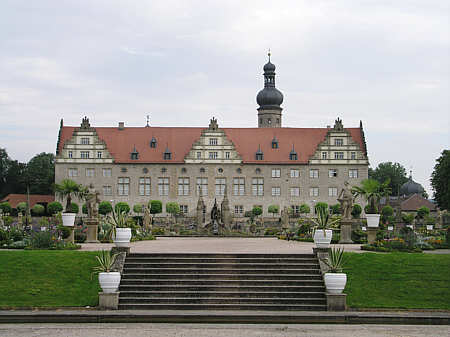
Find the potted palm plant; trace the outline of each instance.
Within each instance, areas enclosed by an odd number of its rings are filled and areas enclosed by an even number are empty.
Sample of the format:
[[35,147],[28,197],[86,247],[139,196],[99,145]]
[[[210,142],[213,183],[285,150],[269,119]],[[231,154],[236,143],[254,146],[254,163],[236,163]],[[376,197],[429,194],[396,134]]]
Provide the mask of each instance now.
[[324,275],[324,280],[326,288],[328,293],[333,294],[338,294],[342,293],[346,285],[347,277],[345,273],[343,273],[343,268],[345,264],[344,253],[344,248],[332,248],[329,252],[329,257],[321,260],[329,267],[328,271]]
[[129,219],[127,214],[125,211],[118,209],[115,212],[114,208],[112,212],[106,219],[106,222],[111,226],[110,235],[114,242],[117,247],[129,247],[132,234],[131,229],[128,222]]
[[373,179],[366,179],[361,182],[361,186],[355,186],[352,188],[352,192],[355,198],[361,195],[368,203],[365,209],[367,224],[368,227],[378,227],[380,218],[379,207],[379,203],[381,198],[390,194],[391,190],[389,187],[389,179],[382,184],[377,181]]
[[82,185],[78,184],[74,181],[69,179],[63,179],[60,184],[55,184],[55,190],[56,194],[60,196],[62,199],[66,198],[66,203],[65,210],[62,215],[63,226],[71,227],[75,226],[74,225],[76,214],[72,210],[72,197],[81,197],[84,192]]
[[119,286],[121,278],[120,272],[113,272],[112,268],[116,258],[117,254],[111,255],[110,251],[102,250],[96,257],[98,264],[97,266],[93,267],[93,274],[98,273],[100,287],[101,287],[104,293],[109,293],[116,292]]
[[326,209],[321,208],[317,208],[317,217],[312,219],[312,222],[316,225],[313,238],[317,248],[328,248],[332,239],[332,230],[329,228],[340,220],[338,219],[340,218],[332,219]]

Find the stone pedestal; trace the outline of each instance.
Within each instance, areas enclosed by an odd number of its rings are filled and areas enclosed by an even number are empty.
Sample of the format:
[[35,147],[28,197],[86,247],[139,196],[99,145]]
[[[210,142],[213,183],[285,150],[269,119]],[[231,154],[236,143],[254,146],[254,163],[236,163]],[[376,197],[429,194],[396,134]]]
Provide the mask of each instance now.
[[340,238],[339,243],[342,244],[349,244],[353,243],[352,238],[351,240],[352,224],[353,222],[349,220],[343,220],[342,222],[341,220],[341,225]]
[[330,311],[346,311],[346,294],[332,294],[326,293],[327,301],[327,310]]
[[118,308],[119,300],[119,296],[120,292],[109,293],[99,292],[99,309],[104,310],[117,310]]
[[131,254],[130,253],[130,247],[112,247],[111,249],[111,253],[114,254],[118,253],[122,253],[122,252],[126,254],[127,255]]
[[98,238],[98,220],[96,219],[88,219],[84,222],[87,226],[87,236],[86,243],[99,243]]
[[376,235],[379,229],[378,227],[367,227],[367,236],[368,244],[371,244],[375,242],[376,240]]
[[63,240],[66,242],[74,243],[74,227],[67,227],[65,228],[69,228],[70,232],[69,238],[68,236],[66,239]]

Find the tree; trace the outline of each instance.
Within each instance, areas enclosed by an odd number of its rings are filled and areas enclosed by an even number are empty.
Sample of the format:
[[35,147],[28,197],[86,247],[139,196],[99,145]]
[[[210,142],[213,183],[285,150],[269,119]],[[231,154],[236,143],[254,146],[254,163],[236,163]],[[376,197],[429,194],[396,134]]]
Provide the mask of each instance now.
[[387,205],[383,207],[381,211],[382,218],[382,222],[385,223],[387,222],[388,218],[392,216],[394,214],[394,210],[393,209],[390,205]]
[[424,206],[420,207],[417,211],[417,216],[419,219],[423,219],[430,214],[430,209],[428,207]]
[[0,209],[2,210],[3,214],[7,213],[11,213],[12,209],[11,204],[10,206],[9,202],[3,202],[1,203],[0,204]]
[[27,203],[25,202],[19,202],[16,207],[17,210],[23,214],[26,211],[27,207]]
[[369,207],[365,206],[365,210],[367,214],[371,214],[378,213],[379,209],[379,205],[380,199],[384,196],[388,196],[391,191],[388,185],[389,182],[380,183],[376,180],[372,179],[366,179],[362,181],[360,186],[353,186],[352,191],[355,197],[361,196],[364,197],[367,202]]
[[139,203],[135,204],[133,207],[133,211],[138,214],[142,213],[143,209],[143,205]]
[[69,209],[66,209],[66,212],[73,213],[78,213],[79,211],[79,205],[76,203],[75,202],[71,202]]
[[433,189],[434,193],[434,198],[440,208],[443,209],[450,210],[450,150],[444,150],[441,155],[436,161],[437,162],[432,173],[431,178],[431,185]]
[[44,206],[39,204],[35,204],[32,209],[33,214],[37,216],[42,216],[45,212],[45,208]]
[[106,215],[112,212],[113,210],[111,203],[107,201],[101,201],[99,205],[99,213],[103,215]]
[[310,213],[311,209],[310,211],[310,206],[306,204],[301,204],[299,208],[299,213],[302,214],[306,214]]
[[158,214],[162,212],[162,202],[159,200],[151,200],[149,203],[150,213],[153,214]]
[[353,204],[352,209],[352,213],[351,211],[352,217],[356,219],[360,217],[360,215],[362,212],[362,207],[358,204]]
[[402,165],[398,163],[387,162],[383,162],[378,165],[375,170],[369,169],[369,178],[377,181],[381,184],[387,181],[389,181],[388,187],[392,190],[392,195],[397,196],[399,195],[399,191],[401,186],[408,181],[406,169]]
[[52,215],[62,211],[63,209],[63,208],[60,202],[55,201],[50,203],[47,206],[47,212]]
[[174,217],[178,214],[179,214],[180,210],[179,204],[175,202],[170,202],[166,203],[166,212],[170,214]]
[[268,206],[268,211],[270,214],[271,212],[274,218],[274,215],[279,213],[279,205],[272,205]]
[[120,202],[116,204],[114,208],[115,212],[119,214],[120,213],[125,212],[127,215],[130,211],[130,206],[125,202]]
[[262,208],[258,206],[254,206],[252,210],[252,212],[255,217],[261,215],[263,212]]
[[404,222],[409,225],[412,224],[412,223],[414,219],[414,214],[410,213],[403,213],[402,216],[403,223]]
[[27,173],[29,177],[30,181],[30,194],[52,194],[52,186],[54,182],[55,174],[55,156],[51,153],[46,153],[42,152],[31,159],[28,163],[26,167]]
[[70,212],[73,197],[81,197],[84,192],[84,187],[83,189],[82,185],[78,184],[74,181],[69,179],[65,179],[59,184],[55,184],[55,190],[56,194],[60,196],[62,199],[66,198],[66,205],[65,210],[66,212]]

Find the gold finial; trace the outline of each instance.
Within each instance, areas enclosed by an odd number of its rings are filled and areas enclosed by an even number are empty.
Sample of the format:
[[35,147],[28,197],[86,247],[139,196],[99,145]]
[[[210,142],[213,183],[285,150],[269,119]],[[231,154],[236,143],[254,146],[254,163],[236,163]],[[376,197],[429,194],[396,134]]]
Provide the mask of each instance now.
[[270,47],[268,50],[269,63],[270,62],[271,52],[270,51]]

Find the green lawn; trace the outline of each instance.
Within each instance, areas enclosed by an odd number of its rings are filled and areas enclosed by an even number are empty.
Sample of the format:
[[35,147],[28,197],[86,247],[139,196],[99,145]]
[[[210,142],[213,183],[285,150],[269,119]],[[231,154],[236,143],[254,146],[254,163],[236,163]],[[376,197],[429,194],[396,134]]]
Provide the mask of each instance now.
[[96,306],[98,302],[98,279],[95,275],[91,281],[91,267],[96,264],[95,258],[96,252],[62,251],[41,251],[0,251],[0,307],[48,307],[71,306]]
[[385,254],[371,253],[347,253],[348,261],[346,271],[348,278],[346,289],[348,306],[355,308],[392,308],[425,309],[443,309],[450,310],[450,255],[394,253]]

